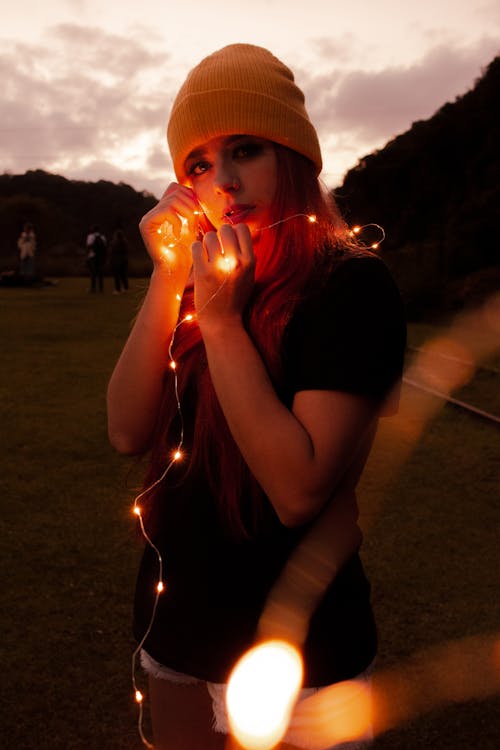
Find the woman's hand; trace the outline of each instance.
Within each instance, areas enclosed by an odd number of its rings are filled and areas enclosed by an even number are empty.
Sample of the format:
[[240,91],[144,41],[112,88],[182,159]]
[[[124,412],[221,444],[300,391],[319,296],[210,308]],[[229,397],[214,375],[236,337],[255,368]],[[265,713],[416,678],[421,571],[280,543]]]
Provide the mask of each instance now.
[[201,210],[195,195],[190,188],[172,182],[164,193],[159,202],[142,218],[139,227],[146,248],[153,262],[155,269],[166,270],[170,273],[179,274],[184,277],[184,284],[187,279],[192,263],[189,247],[196,238],[198,221],[197,215]]
[[217,232],[209,232],[203,237],[203,242],[198,241],[192,244],[194,275],[195,305],[198,321],[202,332],[216,329],[233,321],[241,321],[241,315],[253,288],[254,280],[255,259],[250,231],[244,223],[234,227],[224,223]]

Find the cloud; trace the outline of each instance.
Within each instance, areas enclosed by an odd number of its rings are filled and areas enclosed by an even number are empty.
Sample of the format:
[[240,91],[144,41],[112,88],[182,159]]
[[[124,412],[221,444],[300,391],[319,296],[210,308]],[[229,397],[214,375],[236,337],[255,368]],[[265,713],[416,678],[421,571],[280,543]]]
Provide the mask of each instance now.
[[[471,47],[436,46],[410,67],[391,67],[376,71],[351,69],[316,75],[304,72],[301,76],[306,92],[309,111],[312,119],[324,139],[336,134],[359,144],[386,141],[396,134],[407,130],[415,120],[429,118],[439,107],[471,88],[482,69],[498,52],[498,42],[492,38],[485,38]],[[325,54],[329,53],[328,45],[324,45]]]
[[[324,157],[323,179],[331,187],[341,184],[345,172],[357,163],[361,157],[382,147],[397,134],[404,132],[417,120],[430,118],[439,107],[470,89],[485,67],[499,51],[496,39],[487,37],[467,47],[452,43],[435,45],[413,65],[388,67],[374,70],[351,66],[338,67],[337,49],[325,44],[321,49],[324,56],[314,73],[311,68],[299,70],[297,77],[304,89],[309,113],[318,130]],[[329,69],[327,63],[331,51],[335,53]]]
[[146,47],[139,35],[123,37],[105,32],[99,29],[70,24],[62,24],[51,28],[41,43],[35,45],[22,42],[5,43],[0,58],[0,76],[6,83],[0,107],[0,158],[5,170],[18,171],[37,167],[67,173],[96,171],[98,164],[109,169],[118,179],[131,173],[138,177],[136,164],[148,162],[153,142],[160,143],[164,138],[163,130],[169,104],[169,85],[173,92],[175,76],[168,53],[156,47],[149,34]]
[[[185,71],[178,69],[161,36],[152,29],[137,26],[123,35],[80,24],[60,24],[50,27],[38,43],[3,40],[0,56],[0,74],[4,93],[0,102],[0,165],[13,173],[38,168],[81,179],[113,179],[159,194],[173,177],[165,143],[165,126],[169,109]],[[341,38],[317,37],[296,54],[308,56],[313,62],[293,67],[300,86],[305,90],[307,107],[322,141],[327,184],[339,184],[344,172],[360,158],[410,127],[413,121],[431,116],[438,108],[472,86],[480,71],[497,54],[497,40],[488,37],[466,47],[450,41],[438,43],[411,65],[370,69],[358,42],[349,33]]]

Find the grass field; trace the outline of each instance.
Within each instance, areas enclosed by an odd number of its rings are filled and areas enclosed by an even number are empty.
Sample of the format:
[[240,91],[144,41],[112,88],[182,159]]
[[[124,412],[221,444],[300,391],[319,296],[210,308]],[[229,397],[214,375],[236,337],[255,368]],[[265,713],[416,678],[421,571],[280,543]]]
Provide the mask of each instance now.
[[[115,454],[107,444],[104,402],[106,383],[146,284],[135,280],[128,295],[112,296],[109,281],[106,295],[87,295],[85,279],[65,279],[52,288],[0,290],[0,320],[3,364],[0,385],[2,411],[0,492],[3,584],[1,591],[2,658],[0,747],[5,750],[137,750],[142,747],[136,731],[136,710],[131,698],[130,671],[130,608],[139,549],[133,539],[130,506],[141,468]],[[360,491],[360,504],[366,523],[364,559],[372,581],[381,640],[379,669],[396,664],[423,648],[499,629],[498,586],[498,466],[500,426],[449,405],[439,411],[416,445],[384,421]],[[496,750],[500,742],[498,701],[491,698],[451,706],[424,716],[377,739],[376,750],[471,750]],[[477,406],[500,415],[498,373],[481,370],[462,393]],[[433,326],[410,326],[410,342],[417,345],[435,332]],[[403,388],[403,402],[412,398],[409,387]],[[498,357],[490,366],[500,369]]]

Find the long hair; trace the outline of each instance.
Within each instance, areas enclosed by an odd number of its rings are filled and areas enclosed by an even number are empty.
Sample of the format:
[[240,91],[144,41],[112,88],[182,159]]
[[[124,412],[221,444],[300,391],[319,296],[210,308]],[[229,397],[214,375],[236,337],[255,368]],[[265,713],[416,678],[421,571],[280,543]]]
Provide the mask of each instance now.
[[[306,158],[283,146],[276,145],[278,179],[270,226],[262,229],[255,246],[256,258],[255,281],[252,293],[244,311],[243,322],[267,369],[270,378],[278,391],[283,380],[281,350],[284,330],[296,306],[312,286],[325,276],[325,266],[331,265],[349,246],[349,235],[334,202],[318,181],[313,164]],[[177,376],[177,391],[181,405],[181,416],[186,429],[188,452],[181,471],[176,465],[173,475],[179,482],[202,470],[229,532],[236,537],[248,537],[255,532],[265,513],[264,495],[245,463],[227,425],[212,383],[199,327],[195,320],[178,326],[173,346],[176,361],[180,363],[175,377],[171,370],[166,373],[164,394],[152,443],[151,460],[144,487],[150,486],[164,472],[179,439],[179,412],[173,379]],[[143,498],[147,527],[154,532],[159,507],[164,491],[161,482]],[[180,320],[194,310],[193,287],[186,289],[181,305]]]

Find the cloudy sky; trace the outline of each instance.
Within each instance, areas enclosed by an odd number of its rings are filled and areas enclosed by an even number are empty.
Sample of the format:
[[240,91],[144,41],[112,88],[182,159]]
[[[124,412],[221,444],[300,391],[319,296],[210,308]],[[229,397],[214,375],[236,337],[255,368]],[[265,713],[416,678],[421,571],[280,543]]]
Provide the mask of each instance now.
[[466,92],[500,49],[500,3],[496,0],[278,0],[123,0],[107,3],[97,0],[12,0],[3,12],[0,30],[0,172],[22,173],[36,167],[75,179],[124,181],[139,190],[148,190],[159,196],[173,176],[165,139],[165,127],[172,100],[189,69],[210,52],[234,41],[265,45],[293,69],[322,142],[324,161],[323,179],[330,188],[340,184],[344,173],[361,158],[408,128],[414,120],[429,118],[441,105]]

